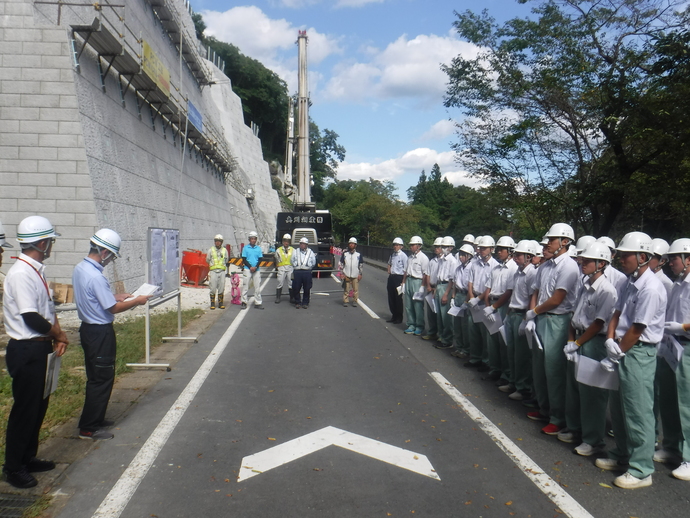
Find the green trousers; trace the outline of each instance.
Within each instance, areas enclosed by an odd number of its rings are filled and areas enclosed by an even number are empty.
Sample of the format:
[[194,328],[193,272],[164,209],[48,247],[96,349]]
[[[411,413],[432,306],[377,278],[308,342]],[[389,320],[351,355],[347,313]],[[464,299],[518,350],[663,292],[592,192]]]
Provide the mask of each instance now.
[[653,456],[655,449],[655,422],[653,412],[654,390],[654,380],[656,369],[656,347],[652,344],[637,342],[619,362],[620,390],[610,392],[610,408],[616,447],[608,452],[610,458],[629,463],[629,474],[641,479],[646,477],[654,472]]
[[508,381],[522,394],[526,396],[531,393],[532,385],[532,354],[527,341],[526,336],[520,336],[518,332],[519,327],[524,319],[524,313],[511,311],[509,310],[504,323],[506,330],[507,342],[507,352],[509,367],[510,368]]
[[[501,337],[499,332],[492,335],[486,329],[486,340],[488,357],[488,361],[490,368],[490,374],[499,373],[502,379],[508,382],[510,375],[510,368],[508,364],[508,354],[506,346]],[[506,306],[503,306],[497,310],[503,320],[505,320],[506,312]]]
[[690,342],[684,340],[680,342],[684,347],[683,355],[676,371],[676,381],[678,393],[678,400],[682,434],[686,439],[683,445],[683,451],[682,453],[684,462],[690,462]]
[[422,284],[422,279],[418,279],[411,277],[407,277],[405,283],[404,301],[406,313],[406,322],[408,326],[413,326],[418,329],[424,330],[424,301],[413,300],[413,296],[420,288]]
[[469,332],[468,334],[470,342],[470,362],[474,364],[478,364],[484,361],[483,353],[484,355],[485,333],[486,329],[483,323],[475,323],[469,310],[465,314],[466,316],[469,328]]
[[[676,377],[676,373],[668,364],[664,358],[657,356],[656,370],[655,375],[655,400],[663,432],[662,448],[667,450],[680,457],[683,455],[683,436],[679,406],[679,397]],[[658,435],[655,428],[655,437]]]
[[541,357],[541,373],[534,372],[535,388],[542,413],[546,414],[541,405],[545,398],[548,402],[550,423],[560,427],[566,426],[566,392],[567,360],[563,352],[563,348],[567,342],[571,313],[558,315],[542,314],[537,317],[537,332],[543,346],[543,350],[533,351],[534,356]]
[[445,305],[441,302],[447,290],[451,287],[450,283],[437,285],[435,292],[435,297],[437,308],[436,318],[437,328],[437,332],[440,342],[447,345],[453,345],[453,316],[448,314],[448,310],[450,309],[450,292]]
[[[453,331],[455,343],[455,349],[460,352],[467,354],[469,354],[470,348],[468,320],[466,315],[468,311],[466,310],[464,316],[457,316],[453,318]],[[455,301],[455,305],[459,307],[465,302],[467,292],[458,290],[456,293]]]
[[[436,313],[434,313],[430,305],[424,300],[425,313],[426,313],[427,335],[438,335],[438,329]],[[429,294],[428,290],[425,295]]]
[[[604,440],[606,429],[606,412],[609,395],[609,390],[578,383],[579,391],[580,415],[582,441],[597,448],[606,444]],[[604,336],[597,335],[579,348],[580,355],[599,361],[607,356]]]

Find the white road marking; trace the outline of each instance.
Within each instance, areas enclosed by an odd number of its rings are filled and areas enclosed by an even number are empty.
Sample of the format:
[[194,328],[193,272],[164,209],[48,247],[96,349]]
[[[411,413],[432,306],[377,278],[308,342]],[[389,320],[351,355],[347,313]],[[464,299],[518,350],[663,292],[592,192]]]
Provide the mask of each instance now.
[[[380,317],[363,302],[360,297],[358,301],[358,305],[362,307],[373,319],[380,319]],[[336,274],[331,274],[331,276],[337,284],[343,282],[334,275]]]
[[556,482],[549,476],[528,456],[498,428],[478,409],[451,384],[444,376],[437,372],[428,373],[440,387],[460,406],[507,455],[540,490],[566,515],[571,518],[594,518],[591,514],[585,509]]
[[[250,311],[255,298],[251,297],[248,310],[240,311],[211,352],[145,443],[93,515],[93,518],[116,518],[120,516],[131,499],[179,422],[220,357],[243,320]],[[270,275],[262,285],[262,290],[269,281]]]
[[330,426],[305,435],[249,456],[242,459],[238,480],[240,482],[330,446],[337,446],[440,481],[440,479],[425,455],[388,444]]

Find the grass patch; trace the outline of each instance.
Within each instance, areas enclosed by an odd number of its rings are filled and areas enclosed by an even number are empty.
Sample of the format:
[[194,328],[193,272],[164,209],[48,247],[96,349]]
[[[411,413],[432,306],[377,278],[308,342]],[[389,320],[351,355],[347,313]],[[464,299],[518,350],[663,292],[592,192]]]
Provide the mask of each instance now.
[[21,518],[38,518],[42,517],[45,510],[50,506],[52,498],[47,495],[43,495],[30,506],[23,511]]
[[[58,387],[52,396],[40,434],[41,442],[50,436],[50,430],[80,414],[84,400],[85,375],[83,350],[77,341],[68,347],[67,352],[63,355]],[[123,374],[131,371],[126,363],[140,363],[145,356],[145,322],[143,317],[114,325],[117,338],[117,353],[116,378]],[[162,336],[177,336],[177,310],[150,316],[152,350],[162,343]],[[0,458],[4,459],[5,449],[5,435],[8,416],[13,402],[10,376],[3,374],[0,378]],[[203,313],[200,308],[182,311],[182,323],[183,327]]]

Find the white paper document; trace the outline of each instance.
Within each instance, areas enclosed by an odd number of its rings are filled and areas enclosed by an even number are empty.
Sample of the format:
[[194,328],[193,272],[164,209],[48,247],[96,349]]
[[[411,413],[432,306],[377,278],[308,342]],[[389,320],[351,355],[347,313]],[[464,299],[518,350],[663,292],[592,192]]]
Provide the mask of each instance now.
[[471,315],[474,323],[481,323],[485,322],[483,310],[486,307],[484,303],[480,303],[475,306],[470,308]]
[[674,336],[665,334],[657,349],[657,354],[663,358],[674,371],[676,370],[681,360],[683,353],[683,347]]
[[507,345],[507,334],[506,330],[505,325],[502,325],[498,330],[502,339],[503,339],[504,344]]
[[619,380],[618,371],[609,372],[601,368],[599,361],[590,358],[579,354],[579,358],[575,365],[575,370],[576,380],[581,383],[594,387],[611,390],[618,390],[619,386]]
[[57,352],[53,352],[47,355],[47,364],[43,398],[45,399],[57,389],[59,378],[59,374],[61,363],[61,357],[57,356]]
[[418,291],[413,294],[413,300],[416,301],[423,301],[425,296],[423,291]]
[[461,307],[459,306],[453,306],[448,310],[448,314],[452,316],[459,316],[459,315],[461,311]]
[[532,349],[536,346],[539,350],[543,350],[542,344],[535,328],[533,332],[526,330],[526,338],[530,349]]
[[437,313],[437,308],[435,298],[434,299],[434,294],[431,292],[426,295],[425,299],[434,313]]
[[492,315],[495,317],[493,322],[490,322],[485,316],[483,322],[487,328],[488,332],[492,335],[496,334],[499,330],[503,324],[502,318],[499,312],[495,311]]
[[398,295],[402,295],[403,293],[403,287],[404,286],[400,285],[396,288],[396,291]]
[[126,300],[130,300],[137,297],[142,295],[147,296],[152,296],[155,292],[159,290],[158,286],[146,283],[144,283]]

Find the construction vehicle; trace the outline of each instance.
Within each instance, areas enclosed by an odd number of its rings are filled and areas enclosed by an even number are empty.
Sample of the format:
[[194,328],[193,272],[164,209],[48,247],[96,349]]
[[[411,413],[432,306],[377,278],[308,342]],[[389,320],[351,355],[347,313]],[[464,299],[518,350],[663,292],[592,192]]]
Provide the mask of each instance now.
[[291,235],[291,244],[297,249],[301,238],[306,237],[316,257],[316,265],[313,271],[332,271],[335,265],[333,252],[334,240],[332,232],[332,222],[330,212],[317,210],[313,212],[282,212],[277,214],[276,246],[279,246],[285,233]]

